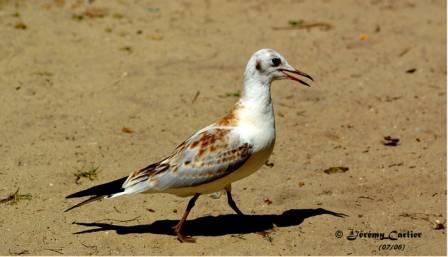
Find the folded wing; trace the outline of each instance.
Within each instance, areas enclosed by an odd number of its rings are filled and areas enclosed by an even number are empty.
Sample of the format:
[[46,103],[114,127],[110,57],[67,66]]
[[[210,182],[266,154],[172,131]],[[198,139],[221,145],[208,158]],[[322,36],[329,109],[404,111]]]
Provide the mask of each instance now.
[[198,132],[176,148],[173,154],[160,162],[151,165],[130,175],[123,185],[125,193],[142,192],[147,190],[162,191],[169,188],[176,188],[196,186],[221,178],[231,173],[241,167],[252,154],[252,145],[247,142],[242,141],[237,131],[231,128],[212,128],[214,127]]

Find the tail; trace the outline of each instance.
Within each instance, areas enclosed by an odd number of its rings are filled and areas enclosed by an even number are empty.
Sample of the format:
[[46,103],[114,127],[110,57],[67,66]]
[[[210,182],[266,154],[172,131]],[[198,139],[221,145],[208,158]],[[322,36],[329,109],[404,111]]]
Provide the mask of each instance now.
[[77,198],[87,196],[91,196],[90,198],[75,205],[64,211],[67,212],[73,209],[81,206],[88,203],[119,195],[124,192],[125,188],[122,188],[123,183],[126,181],[127,177],[125,177],[103,184],[99,185],[77,192],[70,195],[66,196],[66,198]]

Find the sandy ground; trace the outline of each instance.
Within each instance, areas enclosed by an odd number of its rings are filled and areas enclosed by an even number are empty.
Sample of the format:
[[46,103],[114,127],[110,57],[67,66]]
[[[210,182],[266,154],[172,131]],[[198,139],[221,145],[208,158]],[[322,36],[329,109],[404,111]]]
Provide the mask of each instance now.
[[[95,1],[89,6],[86,1],[16,1],[0,0],[0,198],[5,199],[19,188],[15,200],[0,203],[0,255],[311,255],[446,255],[446,250],[446,153],[446,1],[293,1]],[[63,199],[67,194],[123,176],[164,156],[189,135],[224,114],[236,100],[242,84],[242,73],[248,59],[255,50],[268,47],[278,50],[291,64],[313,76],[316,81],[310,89],[288,81],[276,82],[272,88],[277,128],[277,144],[271,159],[273,167],[265,166],[255,174],[233,185],[235,199],[247,217],[233,215],[224,198],[200,197],[185,230],[197,239],[197,244],[179,243],[172,234],[170,227],[176,223],[188,200],[168,195],[141,195],[99,202],[67,213],[62,211],[76,202]],[[387,234],[392,231],[421,233],[420,237],[395,240],[377,240],[370,238],[346,239],[351,230]],[[96,176],[75,178],[78,171],[93,171],[97,166]],[[387,135],[400,140],[397,146],[386,145],[382,141]],[[332,167],[349,167],[345,172],[326,174],[325,170]],[[381,250],[382,244],[401,247],[405,250]],[[345,213],[348,217],[340,218],[334,213]],[[335,237],[339,230],[343,233],[342,238]]]

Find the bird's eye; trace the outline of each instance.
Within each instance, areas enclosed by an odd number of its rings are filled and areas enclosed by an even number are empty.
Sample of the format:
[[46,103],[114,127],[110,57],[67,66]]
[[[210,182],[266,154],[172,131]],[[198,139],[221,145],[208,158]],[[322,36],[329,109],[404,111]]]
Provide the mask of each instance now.
[[279,58],[273,58],[272,61],[272,66],[275,67],[279,66],[281,63],[281,59]]

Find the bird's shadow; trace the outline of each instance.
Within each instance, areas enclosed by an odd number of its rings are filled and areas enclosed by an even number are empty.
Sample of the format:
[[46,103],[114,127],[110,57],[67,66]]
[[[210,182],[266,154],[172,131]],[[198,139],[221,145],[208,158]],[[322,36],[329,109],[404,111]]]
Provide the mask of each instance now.
[[[275,226],[280,227],[298,226],[307,218],[319,215],[326,214],[338,217],[346,217],[347,215],[330,211],[320,208],[316,209],[291,209],[286,211],[279,215],[274,214],[268,215],[241,215],[231,214],[216,216],[208,216],[197,218],[193,220],[188,220],[185,224],[183,230],[185,234],[193,236],[219,236],[231,234],[244,234],[267,231],[271,229]],[[159,220],[151,224],[126,226],[95,222],[91,223],[79,222],[74,222],[74,224],[95,228],[77,232],[74,234],[81,234],[115,230],[117,234],[133,234],[146,233],[170,235],[175,235],[173,228],[179,220]]]

